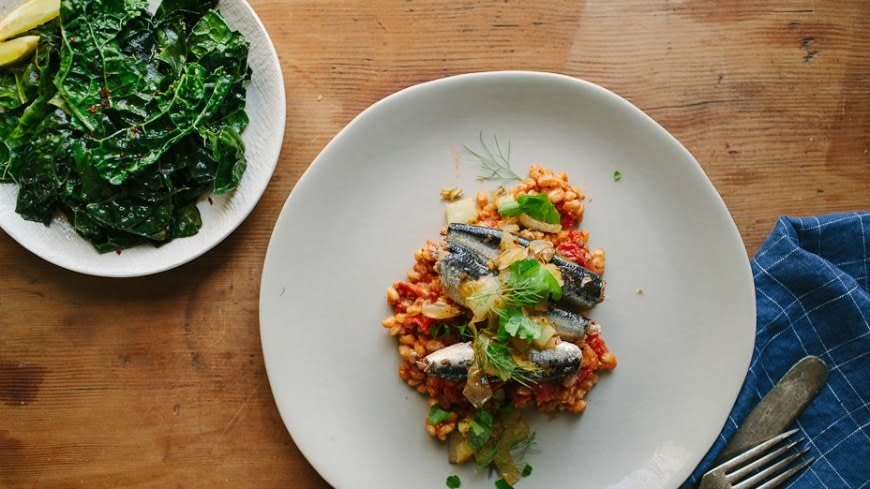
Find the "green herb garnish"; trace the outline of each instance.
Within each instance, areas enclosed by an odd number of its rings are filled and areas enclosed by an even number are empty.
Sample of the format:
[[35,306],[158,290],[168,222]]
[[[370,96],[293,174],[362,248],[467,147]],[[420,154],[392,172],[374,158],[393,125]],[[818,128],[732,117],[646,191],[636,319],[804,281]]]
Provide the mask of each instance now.
[[526,259],[514,262],[509,268],[509,272],[504,279],[504,285],[507,290],[506,297],[511,304],[518,307],[535,305],[542,300],[549,298],[558,301],[562,295],[562,289],[555,277],[535,259]]
[[551,224],[559,224],[561,221],[561,216],[550,200],[547,194],[533,194],[529,195],[521,195],[514,201],[510,201],[503,204],[497,209],[502,216],[513,217],[523,213],[536,220]]
[[482,370],[487,374],[499,377],[502,381],[513,380],[524,385],[534,383],[537,373],[537,369],[533,364],[521,365],[514,359],[512,350],[508,345],[497,342],[485,334],[481,333],[476,336],[472,346],[475,354],[474,361],[478,366]]
[[614,170],[613,177],[614,182],[616,182],[620,181],[622,177],[622,174],[619,170],[615,171]]
[[484,445],[490,437],[492,433],[494,419],[492,415],[489,411],[482,409],[478,409],[470,421],[471,433],[469,440],[472,446],[478,449]]
[[496,489],[514,489],[514,487],[506,481],[502,479],[500,479],[495,482],[495,485]]
[[427,420],[428,424],[432,425],[436,425],[450,418],[452,414],[451,412],[444,410],[437,404],[433,404],[430,409],[430,411]]
[[531,433],[527,438],[521,440],[511,447],[511,450],[518,451],[522,452],[530,447],[535,441],[535,433]]
[[471,339],[475,336],[469,327],[469,326],[464,324],[459,326],[455,327],[455,333],[459,338],[464,340]]
[[19,184],[16,210],[24,219],[49,224],[57,212],[63,213],[78,232],[100,252],[114,251],[146,243],[162,245],[176,238],[196,234],[202,223],[196,204],[207,193],[223,194],[236,189],[246,168],[245,147],[240,135],[249,122],[244,110],[250,71],[247,62],[249,44],[241,34],[230,29],[216,9],[217,0],[167,0],[152,14],[147,0],[61,0],[60,18],[32,31],[41,38],[32,62],[0,71],[0,180]]
[[478,177],[478,180],[485,181],[503,181],[522,180],[510,167],[510,156],[511,150],[510,141],[508,141],[507,152],[506,156],[502,150],[498,138],[494,135],[493,140],[495,147],[494,153],[484,140],[483,132],[481,130],[479,138],[482,149],[478,152],[471,149],[467,146],[464,146],[465,151],[472,155],[479,161],[481,168],[481,173]]
[[452,326],[446,323],[436,323],[429,328],[430,336],[435,339],[454,334],[459,338],[465,340],[473,338],[473,336],[467,324],[456,326]]
[[528,464],[526,464],[521,473],[522,477],[527,477],[531,475],[533,470],[532,466]]
[[436,339],[444,336],[448,334],[450,330],[450,326],[444,323],[436,323],[430,327],[429,332],[431,337]]
[[461,482],[460,478],[456,475],[451,475],[446,478],[446,487],[450,489],[457,489],[461,487]]
[[499,315],[499,322],[498,339],[502,341],[506,340],[508,336],[518,338],[529,341],[533,341],[541,337],[542,331],[541,325],[523,313],[521,309],[510,307],[501,311]]
[[555,277],[535,259],[526,259],[513,262],[504,277],[496,287],[480,287],[467,297],[466,301],[475,308],[490,307],[497,315],[505,315],[504,310],[509,307],[518,308],[535,305],[546,299],[559,300],[562,296],[562,289]]

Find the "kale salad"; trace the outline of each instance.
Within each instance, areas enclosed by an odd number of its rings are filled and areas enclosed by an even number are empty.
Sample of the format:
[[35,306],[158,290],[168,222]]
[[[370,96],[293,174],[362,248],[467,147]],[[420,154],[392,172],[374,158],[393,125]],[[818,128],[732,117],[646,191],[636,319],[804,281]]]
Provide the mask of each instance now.
[[0,68],[0,182],[18,185],[16,212],[24,219],[49,224],[59,213],[102,254],[148,243],[159,246],[174,239],[196,234],[203,224],[196,203],[209,194],[223,194],[236,189],[246,168],[245,149],[241,134],[249,123],[244,104],[251,71],[248,65],[249,42],[230,28],[216,8],[217,0],[165,0],[152,14],[146,0],[61,0],[56,18],[17,34],[39,37],[31,57]]

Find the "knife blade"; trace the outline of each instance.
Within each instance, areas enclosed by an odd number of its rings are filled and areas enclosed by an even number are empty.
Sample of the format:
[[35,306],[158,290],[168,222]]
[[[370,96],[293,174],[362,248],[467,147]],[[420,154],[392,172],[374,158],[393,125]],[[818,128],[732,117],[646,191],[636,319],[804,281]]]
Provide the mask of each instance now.
[[758,444],[783,432],[799,415],[822,388],[828,379],[829,371],[824,361],[815,356],[807,356],[800,360],[788,370],[771,390],[749,414],[713,464],[715,466]]

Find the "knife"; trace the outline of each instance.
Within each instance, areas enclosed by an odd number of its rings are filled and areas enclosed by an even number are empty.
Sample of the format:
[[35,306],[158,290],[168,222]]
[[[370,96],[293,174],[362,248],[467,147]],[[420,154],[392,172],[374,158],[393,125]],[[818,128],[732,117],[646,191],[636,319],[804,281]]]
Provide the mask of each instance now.
[[829,371],[824,361],[815,356],[806,356],[790,368],[773,388],[749,414],[713,464],[716,466],[744,451],[783,432],[797,417],[822,388],[828,379]]

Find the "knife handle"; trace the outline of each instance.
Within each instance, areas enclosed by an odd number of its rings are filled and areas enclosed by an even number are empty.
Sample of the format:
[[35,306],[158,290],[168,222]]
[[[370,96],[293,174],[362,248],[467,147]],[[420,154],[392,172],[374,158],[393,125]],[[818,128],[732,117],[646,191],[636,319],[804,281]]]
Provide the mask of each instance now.
[[789,369],[774,387],[748,415],[730,441],[722,451],[713,465],[717,465],[756,445],[781,433],[794,421],[825,384],[830,371],[824,361],[815,356],[806,356]]

